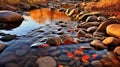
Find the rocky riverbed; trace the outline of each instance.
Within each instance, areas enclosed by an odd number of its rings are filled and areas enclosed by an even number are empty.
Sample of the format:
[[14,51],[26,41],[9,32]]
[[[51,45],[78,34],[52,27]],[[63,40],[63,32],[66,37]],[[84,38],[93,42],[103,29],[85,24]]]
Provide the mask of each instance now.
[[[47,9],[49,8],[42,8],[38,10],[33,10],[34,14],[31,14],[32,11],[30,11],[30,16],[39,23],[50,20],[49,21],[52,23],[46,24],[35,29],[34,29],[25,35],[20,36],[3,33],[1,31],[0,36],[0,63],[0,67],[120,67],[119,54],[119,46],[120,42],[119,37],[119,31],[116,31],[117,27],[119,28],[119,22],[120,22],[117,18],[113,17],[105,16],[99,12],[91,12],[85,11],[81,8],[79,4],[74,4],[76,5],[71,8],[63,8],[57,9],[53,8]],[[67,16],[67,21],[65,21],[65,20]],[[38,15],[37,11],[38,12],[40,13]]]

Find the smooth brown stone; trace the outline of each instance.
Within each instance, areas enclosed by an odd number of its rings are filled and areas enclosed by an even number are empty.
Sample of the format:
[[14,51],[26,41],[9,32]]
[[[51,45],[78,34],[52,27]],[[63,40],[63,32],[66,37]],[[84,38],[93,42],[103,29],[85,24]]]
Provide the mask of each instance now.
[[120,46],[119,46],[114,49],[114,53],[118,56],[120,56]]
[[120,38],[120,24],[112,24],[108,26],[107,25],[106,31],[108,35],[113,36]]
[[110,46],[108,45],[113,46],[118,46],[120,43],[120,39],[113,37],[107,37],[107,38],[103,40],[103,42],[106,46]]
[[107,45],[106,47],[102,42],[103,41],[97,40],[93,40],[90,44],[91,46],[98,50],[107,49]]
[[93,36],[96,32],[100,32],[105,34],[103,35],[107,34],[106,31],[107,26],[111,24],[120,24],[119,20],[115,19],[109,19],[101,23],[97,29],[93,34]]
[[104,67],[101,65],[103,65],[101,61],[97,60],[96,61],[92,61],[91,63],[93,67]]
[[115,54],[113,53],[115,52],[110,51],[112,52],[107,52],[108,57],[112,62],[114,65],[114,67],[120,67],[120,63]]
[[97,27],[98,26],[94,26],[87,28],[87,32],[92,33],[94,33],[96,31]]

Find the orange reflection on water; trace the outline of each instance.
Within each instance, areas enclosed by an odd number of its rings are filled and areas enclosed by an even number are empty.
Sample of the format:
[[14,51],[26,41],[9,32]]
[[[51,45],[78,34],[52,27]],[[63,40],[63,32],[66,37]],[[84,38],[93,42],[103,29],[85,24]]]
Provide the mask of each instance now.
[[50,22],[59,20],[60,21],[70,21],[70,17],[68,17],[62,12],[57,11],[59,10],[51,10],[47,8],[40,8],[42,9],[38,9],[30,11],[30,14],[33,19],[40,23],[45,23],[46,21],[50,21]]

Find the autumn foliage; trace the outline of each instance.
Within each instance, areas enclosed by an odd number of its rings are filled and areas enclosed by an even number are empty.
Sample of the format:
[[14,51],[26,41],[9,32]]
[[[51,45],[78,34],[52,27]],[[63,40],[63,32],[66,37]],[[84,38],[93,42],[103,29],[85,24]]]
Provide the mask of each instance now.
[[[87,7],[87,9],[89,8],[89,10],[91,10],[91,11],[101,11],[103,14],[110,15],[110,16],[116,16],[117,17],[120,18],[120,0],[100,0],[98,3],[90,3],[88,4],[89,7]],[[90,7],[90,6],[92,6]]]

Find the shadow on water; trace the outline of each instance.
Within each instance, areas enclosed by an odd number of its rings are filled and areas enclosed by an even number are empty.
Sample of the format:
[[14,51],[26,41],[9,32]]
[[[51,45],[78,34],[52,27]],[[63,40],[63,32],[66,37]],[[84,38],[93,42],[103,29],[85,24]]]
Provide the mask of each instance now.
[[60,12],[57,10],[51,10],[47,8],[44,8],[40,9],[36,9],[29,12],[30,16],[23,15],[23,16],[25,19],[21,24],[17,24],[13,25],[14,24],[7,25],[7,26],[0,29],[0,33],[1,32],[8,34],[10,34],[19,35],[17,36],[25,35],[32,30],[33,30],[40,27],[41,26],[42,26],[48,23],[51,24],[51,22],[60,21],[70,21],[70,18],[65,15],[64,13]]

